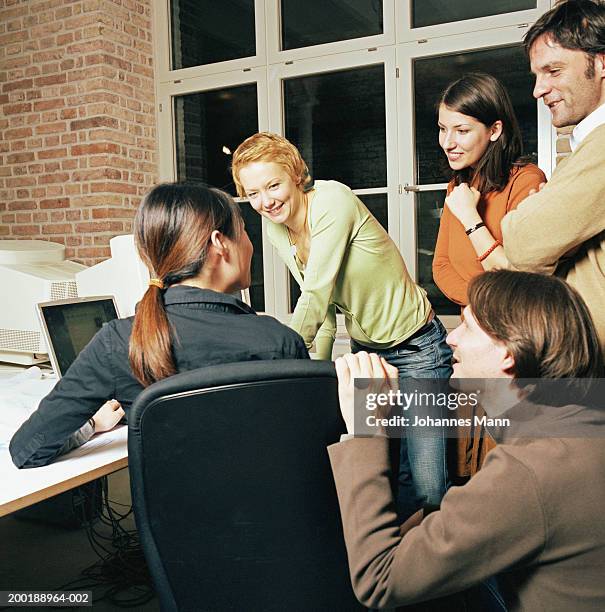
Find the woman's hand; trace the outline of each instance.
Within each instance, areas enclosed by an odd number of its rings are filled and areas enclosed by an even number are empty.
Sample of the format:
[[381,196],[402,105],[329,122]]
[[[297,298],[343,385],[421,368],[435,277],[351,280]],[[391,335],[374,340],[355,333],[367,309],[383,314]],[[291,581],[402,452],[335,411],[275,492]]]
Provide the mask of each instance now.
[[347,354],[337,359],[335,365],[338,378],[338,392],[341,412],[349,433],[353,435],[355,418],[354,385],[354,379],[374,379],[367,390],[368,393],[385,393],[397,386],[398,374],[397,368],[389,364],[382,358],[375,354],[369,354],[363,351],[355,354]]
[[114,428],[125,414],[125,413],[120,404],[117,400],[113,399],[104,403],[95,414],[92,418],[95,424],[95,433],[99,433],[108,431]]
[[473,226],[480,222],[481,218],[477,210],[477,208],[481,195],[479,191],[473,187],[469,187],[467,183],[462,183],[454,188],[450,194],[446,197],[445,202],[453,215],[461,222],[465,229]]

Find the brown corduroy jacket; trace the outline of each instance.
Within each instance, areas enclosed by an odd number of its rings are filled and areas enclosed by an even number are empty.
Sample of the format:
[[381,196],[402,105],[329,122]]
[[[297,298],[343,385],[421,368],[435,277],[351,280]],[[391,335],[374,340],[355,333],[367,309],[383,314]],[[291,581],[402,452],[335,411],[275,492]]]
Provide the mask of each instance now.
[[499,574],[499,584],[509,610],[534,612],[603,611],[605,607],[605,445],[603,438],[518,440],[502,443],[488,454],[484,467],[465,486],[451,488],[443,499],[440,510],[427,516],[422,523],[401,537],[389,480],[388,440],[384,438],[358,438],[330,446],[329,451],[340,503],[353,586],[358,599],[368,607],[389,608],[439,597],[468,588],[495,574]]

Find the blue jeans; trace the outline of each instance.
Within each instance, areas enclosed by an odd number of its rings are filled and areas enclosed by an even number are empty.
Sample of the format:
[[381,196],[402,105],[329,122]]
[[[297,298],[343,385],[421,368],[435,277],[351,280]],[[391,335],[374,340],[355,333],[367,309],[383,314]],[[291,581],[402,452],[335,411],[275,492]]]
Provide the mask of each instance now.
[[[447,441],[445,429],[441,428],[435,435],[428,436],[416,434],[417,430],[410,426],[401,440],[397,503],[400,519],[405,520],[425,504],[439,504],[449,485],[447,465]],[[379,354],[389,363],[398,368],[400,381],[406,378],[424,378],[441,379],[445,382],[452,374],[451,358],[452,351],[445,341],[447,333],[439,319],[435,316],[432,321],[426,325],[410,339],[392,349],[378,350],[363,346],[352,340],[351,349],[353,353],[363,350]]]

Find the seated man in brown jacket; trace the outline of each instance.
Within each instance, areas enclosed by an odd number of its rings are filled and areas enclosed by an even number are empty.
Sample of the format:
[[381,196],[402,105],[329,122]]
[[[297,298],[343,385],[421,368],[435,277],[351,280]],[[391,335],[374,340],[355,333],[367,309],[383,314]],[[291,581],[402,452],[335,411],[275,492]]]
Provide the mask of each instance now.
[[[368,607],[387,608],[423,601],[464,590],[497,575],[498,588],[508,610],[583,611],[605,610],[605,522],[602,517],[605,504],[605,446],[602,429],[603,411],[582,399],[582,407],[554,401],[558,408],[550,414],[550,404],[536,405],[531,387],[523,387],[525,378],[569,379],[553,383],[572,390],[573,404],[587,382],[591,384],[604,374],[598,338],[586,306],[578,294],[560,279],[528,273],[499,270],[476,277],[470,288],[464,323],[447,337],[454,351],[454,378],[503,379],[485,386],[488,395],[494,389],[502,406],[503,387],[509,393],[509,414],[530,414],[542,417],[539,427],[532,427],[532,418],[519,421],[512,437],[502,427],[497,446],[487,457],[484,467],[466,486],[450,488],[438,509],[400,530],[390,485],[388,439],[381,435],[353,437],[353,378],[394,378],[397,374],[374,354],[347,355],[337,361],[341,408],[349,433],[329,450],[341,508],[353,587],[359,600]],[[483,397],[481,402],[490,417],[490,397]],[[524,426],[530,427],[530,434],[523,435]],[[590,428],[581,428],[590,419]]]

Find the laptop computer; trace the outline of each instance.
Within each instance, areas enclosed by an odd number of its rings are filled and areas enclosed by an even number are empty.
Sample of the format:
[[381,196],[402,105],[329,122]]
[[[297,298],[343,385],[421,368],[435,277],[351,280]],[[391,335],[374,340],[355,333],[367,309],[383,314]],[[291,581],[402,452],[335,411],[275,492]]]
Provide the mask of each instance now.
[[96,297],[77,298],[39,303],[37,306],[43,332],[47,343],[49,357],[57,377],[61,379],[81,351],[101,328],[106,323],[118,317],[114,296],[94,296]]

